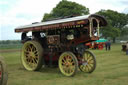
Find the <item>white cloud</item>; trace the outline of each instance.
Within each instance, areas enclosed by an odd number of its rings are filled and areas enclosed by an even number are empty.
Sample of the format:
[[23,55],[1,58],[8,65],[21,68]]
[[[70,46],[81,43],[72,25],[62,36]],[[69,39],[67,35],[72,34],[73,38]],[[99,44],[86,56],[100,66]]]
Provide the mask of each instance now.
[[122,2],[126,2],[127,1],[128,2],[127,0],[71,0],[69,1],[74,1],[83,5],[90,9],[90,13],[94,13],[102,9],[107,9],[105,10],[109,9],[114,10],[120,12],[121,12],[125,9],[124,8],[128,7],[128,5],[121,3]]
[[0,1],[0,5],[7,5],[9,3],[6,1]]
[[[2,15],[1,15],[4,22],[2,23],[3,25],[6,24],[6,25],[11,23],[8,22],[13,22],[17,25],[20,25],[22,23],[22,24],[31,23],[37,21],[41,21],[41,17],[42,18],[44,13],[47,13],[51,11],[54,6],[55,8],[56,4],[57,2],[58,4],[59,0],[54,1],[52,0],[48,0],[44,2],[43,0],[21,0],[17,2],[17,5],[16,3],[14,8],[13,6],[9,11],[6,12]],[[23,20],[25,22],[22,22]]]
[[[14,6],[10,6],[12,7],[7,9],[9,9],[8,11],[0,10],[0,20],[3,22],[0,22],[1,25],[0,30],[1,31],[0,36],[1,37],[0,40],[3,39],[20,39],[19,35],[20,36],[19,34],[18,37],[16,33],[14,33],[14,28],[15,28],[20,25],[29,24],[33,22],[40,22],[42,18],[44,13],[49,12],[53,9],[52,8],[56,6],[56,2],[57,3],[60,1],[58,0],[54,1],[52,0],[48,0],[44,2],[43,0],[18,0],[17,3],[16,1]],[[6,5],[10,3],[6,1],[2,1],[4,2],[0,2],[2,5]],[[7,34],[4,33],[9,33],[9,37]],[[10,4],[12,4],[11,2]]]

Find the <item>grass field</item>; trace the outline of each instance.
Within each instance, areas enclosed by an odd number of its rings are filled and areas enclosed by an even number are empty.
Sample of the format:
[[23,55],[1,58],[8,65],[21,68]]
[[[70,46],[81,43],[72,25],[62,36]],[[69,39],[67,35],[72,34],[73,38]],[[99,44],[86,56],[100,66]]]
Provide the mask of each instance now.
[[66,77],[60,73],[60,72],[58,68],[43,68],[38,72],[30,72],[25,70],[22,65],[20,59],[20,49],[17,48],[10,51],[12,49],[4,49],[4,51],[0,50],[1,53],[0,54],[5,57],[5,60],[7,64],[9,74],[8,85],[128,85],[128,56],[125,55],[125,52],[122,52],[121,49],[121,45],[117,44],[113,44],[112,47],[111,51],[99,50],[91,50],[96,56],[97,62],[97,66],[95,71],[91,74],[89,74],[78,71],[74,77]]

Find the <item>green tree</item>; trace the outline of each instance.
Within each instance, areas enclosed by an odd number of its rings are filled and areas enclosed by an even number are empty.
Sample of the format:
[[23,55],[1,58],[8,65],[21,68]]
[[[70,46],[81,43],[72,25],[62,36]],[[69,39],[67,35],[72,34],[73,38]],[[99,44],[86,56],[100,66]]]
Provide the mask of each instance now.
[[60,17],[71,16],[76,15],[74,16],[79,15],[84,15],[89,14],[89,9],[82,5],[75,2],[67,1],[68,0],[63,0],[61,1],[57,4],[55,8],[54,7],[50,13],[45,13],[43,18],[42,21],[50,20],[51,19]]
[[122,32],[122,36],[124,36],[128,35],[128,25],[126,26],[124,26]]
[[101,33],[102,32],[104,37],[110,37],[114,40],[112,41],[115,42],[117,36],[118,38],[121,34],[122,36],[123,28],[124,26],[128,24],[128,16],[127,18],[128,15],[123,13],[118,13],[117,11],[109,10],[102,10],[96,13],[99,14],[103,16],[107,19],[108,25],[109,26],[105,27],[107,29],[101,29]]

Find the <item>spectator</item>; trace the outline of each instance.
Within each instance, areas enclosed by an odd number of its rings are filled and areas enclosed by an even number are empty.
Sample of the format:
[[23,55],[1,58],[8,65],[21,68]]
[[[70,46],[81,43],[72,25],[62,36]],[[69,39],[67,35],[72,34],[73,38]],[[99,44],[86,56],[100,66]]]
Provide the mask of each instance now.
[[106,51],[109,50],[111,50],[111,44],[110,40],[105,43]]
[[106,41],[105,46],[106,52],[107,50],[107,43]]
[[108,50],[111,50],[111,41],[109,39],[108,44]]
[[126,44],[126,55],[128,55],[128,41]]

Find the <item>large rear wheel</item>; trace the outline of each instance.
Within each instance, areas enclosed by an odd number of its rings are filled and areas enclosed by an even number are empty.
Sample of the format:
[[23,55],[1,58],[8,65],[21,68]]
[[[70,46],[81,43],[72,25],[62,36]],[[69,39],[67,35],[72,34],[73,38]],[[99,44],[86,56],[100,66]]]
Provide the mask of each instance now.
[[76,72],[78,68],[78,62],[76,56],[71,52],[65,52],[63,53],[62,53],[59,59],[59,68],[63,75],[64,74],[66,76],[73,76]]
[[95,55],[91,52],[89,51],[85,51],[83,54],[81,59],[80,60],[81,64],[79,66],[80,70],[84,72],[91,73],[95,70],[96,66],[96,60]]
[[43,51],[43,49],[39,42],[35,41],[29,41],[25,42],[22,48],[22,56],[21,57],[22,63],[25,68],[26,69],[30,71],[35,71],[39,70],[42,66]]

